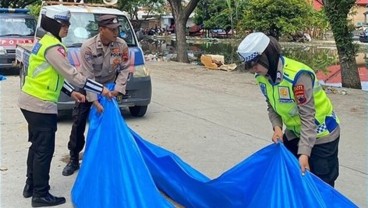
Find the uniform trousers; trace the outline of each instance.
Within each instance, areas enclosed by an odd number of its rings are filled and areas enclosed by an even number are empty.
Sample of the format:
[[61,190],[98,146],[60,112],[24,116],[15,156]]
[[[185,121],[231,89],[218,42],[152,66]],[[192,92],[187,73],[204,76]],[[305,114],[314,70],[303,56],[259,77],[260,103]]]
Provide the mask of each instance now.
[[[325,182],[334,187],[336,180],[339,174],[338,146],[340,137],[340,135],[337,139],[331,142],[321,144],[317,144],[313,146],[309,160],[310,171],[321,179]],[[297,152],[298,150],[298,145],[300,138],[293,139],[288,141],[284,133],[283,140],[284,144],[288,150],[292,153],[298,158]]]
[[73,162],[78,162],[79,160],[79,153],[83,150],[85,143],[85,138],[84,134],[86,126],[87,121],[92,103],[92,102],[79,103],[77,101],[74,107],[72,115],[73,121],[72,129],[71,132],[68,144],[68,148],[70,151],[70,160]]
[[55,135],[57,128],[57,114],[46,114],[33,112],[22,109],[21,110],[28,124],[28,141],[31,142],[31,146],[29,147],[27,161],[27,178],[26,183],[32,187],[33,187],[33,197],[39,197],[46,196],[50,188],[49,183],[49,178],[50,167],[55,147]]

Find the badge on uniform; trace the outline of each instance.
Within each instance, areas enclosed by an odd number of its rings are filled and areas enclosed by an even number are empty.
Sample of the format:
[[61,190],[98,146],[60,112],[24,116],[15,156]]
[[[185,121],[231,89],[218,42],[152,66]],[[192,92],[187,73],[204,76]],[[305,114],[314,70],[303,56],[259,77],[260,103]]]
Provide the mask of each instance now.
[[114,56],[119,56],[120,54],[120,49],[116,47],[117,48],[111,48],[111,55]]
[[116,69],[119,65],[120,67],[121,59],[121,54],[120,49],[116,47],[117,48],[112,48],[110,49],[111,53],[110,64],[111,64],[113,69]]
[[278,91],[280,102],[289,102],[291,99],[289,88],[286,86],[278,86]]
[[306,98],[304,85],[295,85],[294,88],[294,92],[295,98],[298,104],[300,105],[306,103],[307,99]]

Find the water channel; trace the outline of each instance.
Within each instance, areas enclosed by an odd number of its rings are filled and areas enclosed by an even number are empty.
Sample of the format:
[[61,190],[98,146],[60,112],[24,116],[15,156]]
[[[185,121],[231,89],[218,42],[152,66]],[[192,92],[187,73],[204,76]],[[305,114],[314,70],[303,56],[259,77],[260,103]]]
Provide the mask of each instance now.
[[[281,42],[283,49],[283,54],[288,57],[298,60],[306,64],[316,70],[320,70],[326,73],[332,68],[339,68],[337,51],[334,42],[313,42],[303,43]],[[230,64],[234,63],[238,65],[237,70],[244,70],[240,64],[236,51],[240,40],[222,39],[209,39],[205,40],[201,39],[188,39],[188,55],[191,63],[201,65],[200,58],[202,54],[207,54],[224,55],[225,64]],[[170,38],[145,38],[140,42],[147,61],[164,61],[175,60],[176,56],[176,41]],[[360,72],[366,73],[368,66],[368,45],[361,45],[357,57],[357,63]],[[362,82],[363,90],[368,90],[368,78],[366,77]],[[338,84],[332,86],[339,86]]]

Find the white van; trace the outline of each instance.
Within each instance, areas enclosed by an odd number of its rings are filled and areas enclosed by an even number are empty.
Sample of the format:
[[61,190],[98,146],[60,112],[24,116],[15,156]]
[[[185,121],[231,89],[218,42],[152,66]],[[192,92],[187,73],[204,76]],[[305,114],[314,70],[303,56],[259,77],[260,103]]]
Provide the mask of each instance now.
[[[116,15],[122,26],[119,29],[120,37],[124,39],[129,47],[130,57],[134,60],[131,64],[134,66],[129,68],[131,75],[127,83],[126,94],[117,96],[120,107],[128,107],[132,116],[141,117],[145,115],[149,102],[150,104],[152,91],[150,74],[145,65],[143,52],[139,45],[138,41],[132,26],[125,13],[117,9],[98,6],[91,4],[73,4],[69,3],[62,6],[69,8],[71,15],[70,24],[68,36],[62,39],[63,44],[68,48],[68,57],[71,63],[77,68],[80,66],[80,59],[79,54],[80,48],[83,42],[97,34],[98,32],[97,18],[102,15],[107,14]],[[32,47],[28,46],[17,45],[17,60],[23,64],[22,69],[20,74],[21,78],[21,87],[24,81],[24,77],[27,73],[29,55]],[[74,101],[69,97],[62,93],[59,98],[58,107],[59,112],[72,109],[74,105]],[[36,33],[39,39],[42,33],[42,28],[39,27],[41,20],[41,15],[38,20],[38,25]],[[42,9],[50,7],[60,8],[62,5],[47,5],[42,7]]]

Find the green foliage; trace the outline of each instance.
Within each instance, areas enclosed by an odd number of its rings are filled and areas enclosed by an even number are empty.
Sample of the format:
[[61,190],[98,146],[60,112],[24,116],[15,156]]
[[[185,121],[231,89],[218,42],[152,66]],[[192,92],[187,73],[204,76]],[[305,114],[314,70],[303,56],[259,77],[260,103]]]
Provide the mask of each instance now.
[[34,16],[36,19],[37,21],[41,8],[41,1],[40,1],[38,2],[37,2],[27,6],[27,7],[30,11],[30,14]]
[[198,4],[195,11],[194,22],[198,25],[204,24],[204,28],[219,28],[223,29],[230,28],[234,28],[237,24],[241,17],[241,12],[244,8],[245,0],[201,0]]
[[164,0],[119,0],[118,7],[120,10],[128,12],[132,20],[133,19],[137,19],[138,13],[137,13],[140,8],[146,8],[148,13],[152,13],[151,14],[155,12],[159,13],[163,13],[164,12],[164,8],[165,2]]
[[7,8],[25,8],[27,6],[40,1],[41,0],[1,0],[0,3],[0,7]]
[[242,20],[238,26],[243,30],[253,30],[262,31],[269,34],[273,35],[278,38],[280,35],[284,35],[293,34],[299,31],[303,31],[309,26],[311,22],[311,18],[313,9],[306,1],[296,0],[249,0],[244,10],[243,11],[244,15]]
[[326,15],[325,10],[317,11],[313,9],[312,10],[308,20],[310,24],[307,25],[306,29],[313,38],[323,39],[323,36],[326,31],[330,30],[330,25],[328,19]]
[[316,71],[319,70],[326,71],[327,67],[339,63],[338,60],[338,56],[336,52],[336,50],[326,49],[322,49],[306,47],[303,48],[299,47],[290,47],[288,48],[283,48],[283,54],[287,57],[294,59],[303,63],[307,65]]

